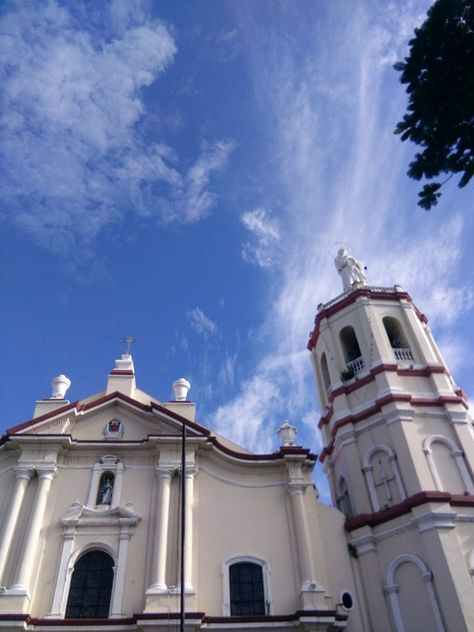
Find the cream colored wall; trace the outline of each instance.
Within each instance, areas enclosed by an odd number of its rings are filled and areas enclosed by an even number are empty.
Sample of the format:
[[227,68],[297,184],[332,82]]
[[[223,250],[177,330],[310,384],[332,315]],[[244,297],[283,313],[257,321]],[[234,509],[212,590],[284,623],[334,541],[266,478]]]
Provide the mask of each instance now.
[[[233,556],[254,556],[269,562],[272,614],[289,614],[300,608],[299,588],[301,583],[292,500],[287,490],[288,472],[282,459],[268,464],[241,461],[223,455],[213,448],[199,449],[199,441],[189,441],[197,450],[195,461],[197,469],[194,486],[193,525],[193,584],[197,592],[194,607],[211,615],[222,615],[224,602],[222,564]],[[142,518],[136,527],[131,527],[122,613],[129,616],[144,609],[146,591],[150,583],[155,521],[159,508],[157,465],[162,461],[179,463],[178,440],[175,446],[164,443],[162,450],[159,445],[138,444],[128,447],[112,443],[72,445],[57,456],[57,472],[50,490],[36,554],[32,601],[27,611],[34,617],[46,617],[51,611],[61,557],[64,529],[59,523],[75,501],[86,504],[94,465],[104,455],[115,455],[124,468],[120,507],[133,502],[133,510]],[[316,581],[328,591],[324,600],[328,608],[333,609],[338,599],[339,586],[332,588],[337,576],[330,568],[333,562],[325,553],[329,532],[335,556],[346,547],[338,512],[324,514],[312,488],[310,468],[303,467],[307,487],[303,497],[309,525],[311,548],[315,559]],[[105,411],[72,427],[76,439],[99,439],[106,422],[115,415],[125,422],[126,438],[146,436],[151,423],[131,415],[119,406]],[[73,556],[90,545],[106,546],[116,559],[119,544],[117,527],[83,527],[78,527],[72,550]],[[171,483],[167,584],[177,583],[178,539],[179,476],[175,475]],[[35,500],[37,481],[35,477],[28,487],[10,562],[14,566],[21,552],[21,542],[29,527],[28,517]],[[51,461],[55,449],[41,446],[25,448],[22,459],[40,466],[43,459]],[[5,491],[14,481],[11,467],[16,461],[9,457],[8,466],[0,470],[0,488],[4,497],[2,506],[8,509],[9,496]],[[338,565],[343,578],[351,574],[349,561],[340,552]]]
[[[254,556],[269,562],[271,571],[271,588],[274,614],[281,614],[295,611],[298,607],[297,596],[297,581],[296,555],[290,548],[291,537],[286,486],[270,487],[243,487],[217,480],[207,473],[201,472],[198,477],[197,498],[199,505],[196,534],[198,541],[197,581],[199,588],[198,602],[200,609],[213,614],[223,614],[223,590],[222,565],[230,558],[236,556]],[[238,480],[239,473],[229,467],[227,475],[230,480]]]
[[[359,551],[359,557],[355,562],[362,571],[366,594],[370,596],[370,610],[373,621],[391,620],[394,627],[389,597],[384,591],[387,580],[387,572],[391,563],[401,555],[412,555],[421,559],[433,575],[433,587],[440,609],[445,621],[449,621],[449,630],[466,631],[474,628],[474,604],[472,598],[472,580],[468,567],[469,548],[474,542],[471,523],[465,521],[452,523],[452,527],[428,529],[421,532],[416,522],[412,522],[412,518],[426,517],[427,508],[442,516],[446,512],[454,517],[458,511],[463,514],[464,519],[474,520],[474,510],[470,508],[454,508],[436,503],[415,508],[412,513],[400,517],[387,524],[382,524],[370,530],[366,528],[351,532],[351,540]],[[437,629],[427,626],[427,611],[422,607],[427,598],[426,577],[421,583],[417,580],[399,587],[407,594],[412,594],[414,602],[419,604],[414,614],[418,623],[407,630]],[[367,549],[365,534],[370,532],[372,544]],[[402,573],[394,578],[400,582],[409,576]],[[386,537],[397,532],[399,537]],[[466,620],[469,624],[466,628]]]
[[122,421],[124,426],[124,434],[121,440],[126,441],[138,441],[146,439],[147,435],[172,433],[175,434],[176,430],[158,418],[145,413],[143,416],[131,409],[119,404],[111,404],[97,413],[87,415],[84,417],[71,418],[71,426],[69,432],[74,440],[83,440],[104,441],[104,436],[103,431],[109,421],[116,417]]
[[[328,573],[328,584],[330,585],[334,601],[338,603],[343,592],[347,591],[351,593],[354,601],[354,607],[350,612],[348,632],[360,632],[369,630],[367,608],[361,588],[357,586],[354,574],[357,570],[357,561],[348,555],[347,543],[344,528],[345,519],[343,515],[334,508],[318,503],[314,508],[317,515],[316,519],[319,523],[321,531],[324,534],[322,552]],[[342,613],[347,612],[339,605],[337,610]],[[332,537],[325,535],[330,533]]]

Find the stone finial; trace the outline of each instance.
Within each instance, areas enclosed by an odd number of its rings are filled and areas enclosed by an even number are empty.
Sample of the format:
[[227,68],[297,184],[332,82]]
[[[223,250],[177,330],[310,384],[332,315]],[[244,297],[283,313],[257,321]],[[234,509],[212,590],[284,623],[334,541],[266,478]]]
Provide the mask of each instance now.
[[296,427],[291,425],[287,420],[284,420],[281,425],[277,432],[280,438],[281,446],[291,446],[295,445],[295,440],[297,432]]
[[186,401],[188,392],[191,386],[190,382],[183,378],[179,378],[179,379],[175,381],[172,385],[175,397],[175,401]]
[[64,375],[62,374],[52,379],[51,383],[52,393],[50,399],[55,399],[64,400],[66,393],[70,386],[72,382]]

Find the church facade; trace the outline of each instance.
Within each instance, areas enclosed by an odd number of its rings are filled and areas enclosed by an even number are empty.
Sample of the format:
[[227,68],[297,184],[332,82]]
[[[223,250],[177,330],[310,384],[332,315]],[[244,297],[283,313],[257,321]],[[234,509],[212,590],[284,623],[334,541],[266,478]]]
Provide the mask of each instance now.
[[[287,422],[280,427],[281,447],[273,454],[253,454],[195,422],[195,405],[186,398],[190,384],[182,379],[174,382],[175,400],[164,404],[137,388],[131,355],[123,355],[109,375],[105,391],[72,404],[64,398],[69,381],[64,375],[54,379],[52,397],[37,402],[33,420],[9,430],[3,438],[0,455],[2,537],[0,543],[0,627],[9,630],[75,630],[82,626],[120,630],[179,630],[181,591],[183,586],[186,630],[243,630],[250,627],[316,631],[344,629],[354,604],[356,591],[344,533],[344,515],[318,501],[311,474],[317,458],[307,449],[295,445],[295,429]],[[352,618],[362,626],[357,607]],[[181,523],[186,524],[181,548]],[[184,459],[182,453],[183,429],[185,434]]]
[[309,344],[323,414],[319,422],[324,445],[320,458],[328,475],[335,508],[320,503],[311,477],[317,458],[309,449],[296,445],[295,428],[285,421],[279,430],[280,448],[272,454],[253,454],[196,421],[195,404],[188,399],[189,383],[182,378],[173,384],[175,400],[163,402],[137,388],[131,355],[122,355],[109,375],[105,391],[71,404],[65,397],[70,382],[64,375],[54,379],[52,397],[37,402],[32,420],[7,430],[0,444],[0,626],[5,630],[70,631],[84,628],[135,631],[179,630],[181,601],[185,607],[184,630],[264,629],[369,632],[466,631],[474,629],[474,434],[464,394],[454,383],[423,316],[403,289],[367,287],[361,264],[341,250],[336,265],[343,279],[344,293],[319,307]]

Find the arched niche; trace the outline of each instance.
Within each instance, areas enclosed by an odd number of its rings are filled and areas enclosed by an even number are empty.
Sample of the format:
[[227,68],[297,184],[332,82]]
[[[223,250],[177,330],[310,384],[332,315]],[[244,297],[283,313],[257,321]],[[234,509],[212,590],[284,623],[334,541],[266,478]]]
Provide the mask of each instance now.
[[337,489],[336,502],[337,506],[341,512],[349,518],[353,516],[353,512],[352,505],[348,488],[347,482],[344,476],[340,476],[337,485]]
[[434,587],[432,574],[422,559],[412,554],[403,554],[394,559],[388,567],[386,577],[385,592],[388,596],[396,632],[418,632],[422,630],[429,630],[435,632],[446,632]]
[[456,494],[474,494],[474,488],[473,481],[465,462],[463,451],[449,438],[442,435],[431,435],[425,439],[423,446],[423,450],[426,456],[429,468],[437,491],[444,491]]
[[328,365],[326,354],[324,351],[321,356],[320,365],[323,382],[326,393],[328,392],[330,388],[331,382]]
[[97,492],[96,505],[112,505],[114,483],[115,485],[115,476],[113,472],[109,471],[104,471],[100,478]]

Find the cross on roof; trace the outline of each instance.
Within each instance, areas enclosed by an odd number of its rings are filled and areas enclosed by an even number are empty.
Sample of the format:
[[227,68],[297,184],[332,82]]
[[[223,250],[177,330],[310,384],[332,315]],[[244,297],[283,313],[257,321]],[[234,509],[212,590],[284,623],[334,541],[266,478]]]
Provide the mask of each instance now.
[[132,337],[130,334],[127,338],[120,339],[122,340],[120,341],[124,343],[127,345],[126,350],[127,355],[130,355],[131,345],[138,341],[137,340],[137,339]]

